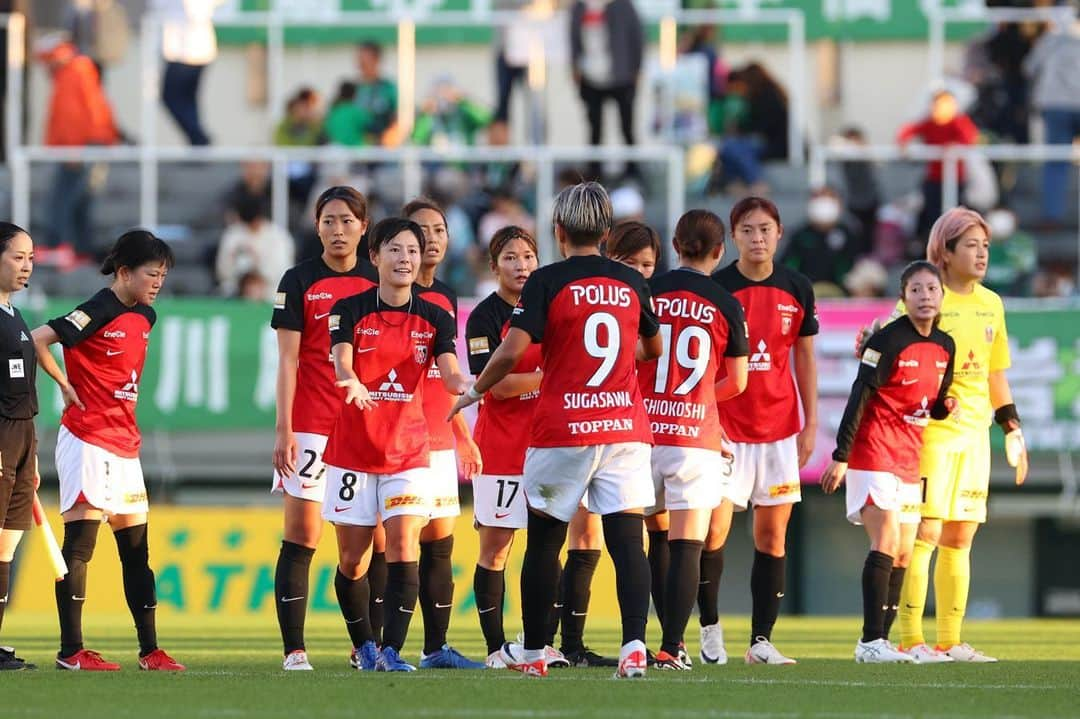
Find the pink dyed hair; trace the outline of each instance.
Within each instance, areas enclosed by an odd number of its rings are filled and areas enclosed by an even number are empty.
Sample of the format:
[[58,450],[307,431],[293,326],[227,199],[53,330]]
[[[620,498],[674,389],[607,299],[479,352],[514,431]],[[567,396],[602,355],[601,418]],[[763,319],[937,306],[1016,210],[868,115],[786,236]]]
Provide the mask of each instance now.
[[932,227],[930,233],[927,246],[927,260],[944,271],[944,258],[945,252],[955,250],[957,240],[972,227],[979,226],[990,239],[990,229],[987,223],[979,213],[964,206],[957,206],[947,211],[939,217]]

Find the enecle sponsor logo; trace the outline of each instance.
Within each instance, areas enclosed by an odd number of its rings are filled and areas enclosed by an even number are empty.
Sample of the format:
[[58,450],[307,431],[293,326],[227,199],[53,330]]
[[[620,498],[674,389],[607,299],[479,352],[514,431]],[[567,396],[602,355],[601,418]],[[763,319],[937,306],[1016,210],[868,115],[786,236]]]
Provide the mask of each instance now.
[[321,292],[317,293],[308,293],[305,298],[309,301],[330,300],[334,299],[333,294],[326,292]]

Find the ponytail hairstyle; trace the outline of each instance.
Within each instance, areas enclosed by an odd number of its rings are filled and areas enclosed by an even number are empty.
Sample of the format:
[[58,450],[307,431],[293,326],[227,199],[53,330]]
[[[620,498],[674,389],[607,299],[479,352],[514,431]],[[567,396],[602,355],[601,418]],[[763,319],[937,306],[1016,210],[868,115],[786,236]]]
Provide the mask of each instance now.
[[488,249],[490,262],[493,267],[497,265],[499,256],[508,244],[515,239],[519,239],[525,242],[535,255],[539,253],[535,238],[526,230],[516,225],[509,225],[497,230],[490,240]]
[[628,258],[647,248],[652,248],[657,262],[660,258],[660,239],[658,233],[647,224],[633,220],[627,220],[618,223],[610,233],[602,249],[603,254],[609,258],[616,260]]
[[99,272],[104,275],[114,275],[122,268],[134,269],[146,264],[164,264],[168,270],[175,265],[175,256],[169,245],[148,230],[132,229],[122,234],[104,259]]
[[681,216],[676,225],[673,242],[676,250],[681,258],[693,261],[704,259],[718,246],[723,247],[725,240],[725,228],[722,220],[716,213],[703,209],[692,209]]
[[14,223],[4,222],[0,222],[0,255],[6,250],[11,240],[18,234],[26,234],[29,238],[29,233],[24,229]]

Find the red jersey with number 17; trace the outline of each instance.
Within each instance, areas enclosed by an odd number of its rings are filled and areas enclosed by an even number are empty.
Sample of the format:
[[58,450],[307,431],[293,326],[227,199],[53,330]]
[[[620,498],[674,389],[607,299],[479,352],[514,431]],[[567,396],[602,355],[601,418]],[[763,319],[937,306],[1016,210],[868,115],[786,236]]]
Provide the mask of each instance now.
[[341,395],[334,385],[335,377],[330,354],[330,343],[327,320],[335,303],[342,299],[364,292],[378,284],[377,272],[370,262],[360,259],[352,270],[343,273],[335,272],[319,256],[300,263],[286,271],[281,280],[275,298],[271,327],[301,332],[296,387],[292,411],[293,431],[328,436],[341,408]]
[[649,290],[640,272],[598,255],[575,256],[537,270],[528,279],[511,320],[511,327],[525,330],[535,342],[542,343],[543,376],[530,441],[532,447],[589,446],[629,442],[653,442],[637,379],[635,356],[638,336],[654,337],[660,329],[651,307]]
[[374,409],[361,410],[354,404],[344,405],[329,436],[324,454],[325,465],[374,474],[394,474],[410,469],[429,466],[429,440],[422,399],[429,365],[440,355],[454,352],[455,325],[449,314],[440,308],[414,295],[405,306],[391,307],[380,301],[377,288],[335,303],[329,321],[330,344],[349,343],[353,346],[353,369],[375,403]]
[[800,431],[798,395],[790,366],[791,351],[799,338],[816,335],[819,329],[811,283],[805,276],[777,264],[769,278],[757,281],[745,277],[733,263],[713,275],[713,279],[734,296],[742,305],[748,325],[749,347],[748,378],[746,390],[741,394],[718,405],[721,423],[732,441],[743,443],[770,443],[795,435]]
[[136,405],[139,394],[139,384],[148,348],[150,332],[156,320],[156,314],[151,307],[139,303],[130,308],[122,303],[111,289],[105,288],[66,315],[51,320],[47,323],[57,334],[64,349],[64,362],[70,383],[86,407],[84,411],[72,404],[62,414],[61,424],[82,441],[126,458],[137,458],[142,438],[136,422]]
[[[446,420],[456,398],[447,391],[443,385],[439,368],[433,363],[429,368],[423,396],[424,411],[428,424],[430,451],[453,450],[456,445],[451,423]],[[456,323],[458,304],[457,294],[448,286],[436,278],[430,287],[414,286],[416,295],[448,312]]]
[[702,273],[681,268],[652,279],[650,285],[664,347],[664,354],[656,360],[638,364],[638,376],[655,443],[661,445],[721,450],[721,426],[717,409],[715,390],[717,375],[723,376],[724,357],[747,357],[747,326],[741,306],[733,296]]

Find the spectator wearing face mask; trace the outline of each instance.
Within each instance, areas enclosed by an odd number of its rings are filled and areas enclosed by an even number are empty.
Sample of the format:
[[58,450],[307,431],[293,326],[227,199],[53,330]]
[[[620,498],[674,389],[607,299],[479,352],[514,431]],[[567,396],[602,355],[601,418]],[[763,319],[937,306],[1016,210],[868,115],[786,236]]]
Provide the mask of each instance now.
[[859,254],[858,241],[851,229],[840,221],[844,212],[841,200],[835,190],[826,187],[815,191],[807,205],[807,223],[795,231],[780,256],[781,264],[802,273],[816,286],[820,284],[830,285],[825,290],[843,294],[843,278],[853,266]]
[[1006,296],[1028,296],[1031,292],[1032,282],[1038,266],[1037,247],[1034,237],[1019,228],[1016,214],[1008,208],[998,207],[986,213],[986,219],[989,226],[991,239],[987,269],[983,284],[999,294]]

